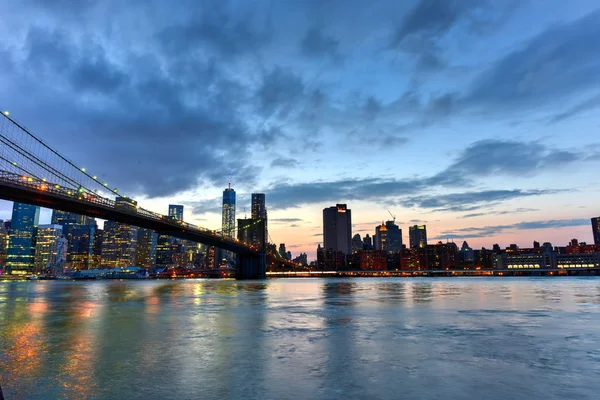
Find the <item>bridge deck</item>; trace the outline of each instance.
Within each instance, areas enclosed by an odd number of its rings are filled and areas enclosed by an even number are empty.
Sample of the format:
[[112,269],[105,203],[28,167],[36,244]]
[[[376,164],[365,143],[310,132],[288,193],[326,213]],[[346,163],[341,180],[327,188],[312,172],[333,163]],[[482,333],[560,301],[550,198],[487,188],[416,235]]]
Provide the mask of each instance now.
[[86,191],[81,192],[76,189],[65,187],[41,180],[5,171],[0,171],[0,198],[7,200],[25,203],[123,223],[149,229],[159,233],[216,247],[243,255],[259,255],[259,250],[233,239],[226,238],[216,232],[181,221],[175,220],[167,216],[156,213],[137,207],[117,207],[115,201]]

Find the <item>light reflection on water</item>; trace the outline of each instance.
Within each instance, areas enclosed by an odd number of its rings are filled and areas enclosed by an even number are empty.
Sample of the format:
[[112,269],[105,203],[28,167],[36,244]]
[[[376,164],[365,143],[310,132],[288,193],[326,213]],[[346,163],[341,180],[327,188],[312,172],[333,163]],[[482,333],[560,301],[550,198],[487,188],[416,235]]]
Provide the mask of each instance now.
[[597,399],[600,388],[600,278],[506,278],[388,279],[295,279],[246,282],[216,280],[173,281],[19,282],[0,283],[0,381],[7,400],[67,398],[132,399],[216,399],[233,398],[256,399],[335,399],[442,398],[463,399],[482,398]]

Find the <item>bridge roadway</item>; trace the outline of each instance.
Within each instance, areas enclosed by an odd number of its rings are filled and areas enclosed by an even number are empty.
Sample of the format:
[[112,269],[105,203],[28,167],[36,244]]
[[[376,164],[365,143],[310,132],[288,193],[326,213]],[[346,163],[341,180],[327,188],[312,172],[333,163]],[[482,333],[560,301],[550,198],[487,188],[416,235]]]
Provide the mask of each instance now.
[[235,253],[239,255],[238,259],[261,258],[261,253],[259,249],[242,243],[235,239],[226,238],[215,231],[210,230],[173,219],[167,216],[152,212],[139,207],[130,206],[124,207],[116,207],[116,201],[91,193],[86,192],[80,193],[77,189],[64,187],[37,179],[5,171],[0,171],[0,198],[7,200],[35,205],[127,224],[153,230],[157,233],[221,248]]

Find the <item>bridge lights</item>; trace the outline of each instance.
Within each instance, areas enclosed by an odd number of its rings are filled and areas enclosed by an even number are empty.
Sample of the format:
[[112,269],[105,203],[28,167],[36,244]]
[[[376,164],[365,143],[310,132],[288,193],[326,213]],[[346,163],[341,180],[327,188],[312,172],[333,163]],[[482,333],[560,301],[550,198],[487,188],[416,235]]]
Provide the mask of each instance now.
[[10,114],[10,112],[8,111],[4,111],[2,112],[5,116],[9,116]]
[[94,178],[92,179],[97,180],[97,177],[95,176],[92,177]]
[[81,168],[82,173],[83,172],[86,172],[86,169],[85,168]]
[[108,185],[108,183],[104,183],[104,186],[107,187]]

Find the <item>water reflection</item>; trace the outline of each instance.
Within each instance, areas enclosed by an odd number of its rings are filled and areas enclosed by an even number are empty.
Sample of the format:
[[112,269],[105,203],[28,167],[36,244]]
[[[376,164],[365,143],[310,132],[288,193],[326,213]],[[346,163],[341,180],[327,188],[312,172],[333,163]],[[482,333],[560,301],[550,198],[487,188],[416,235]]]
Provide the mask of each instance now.
[[588,279],[462,279],[299,279],[244,282],[218,280],[62,283],[58,282],[17,282],[0,285],[0,377],[6,398],[62,398],[199,398],[208,399],[241,398],[249,399],[282,398],[348,399],[377,398],[545,398],[595,398],[600,386],[595,378],[600,369],[597,344],[600,340],[600,280]]

